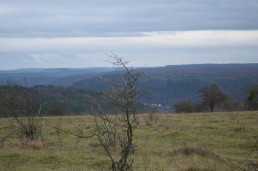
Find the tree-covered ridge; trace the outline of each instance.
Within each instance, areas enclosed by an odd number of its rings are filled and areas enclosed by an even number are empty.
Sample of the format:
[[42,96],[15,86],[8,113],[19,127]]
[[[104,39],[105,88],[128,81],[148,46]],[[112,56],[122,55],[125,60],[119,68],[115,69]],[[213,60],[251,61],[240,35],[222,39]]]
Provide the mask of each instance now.
[[[2,85],[0,88],[1,99],[0,104],[1,110],[0,115],[5,117],[7,108],[6,109],[6,104],[18,104],[22,107],[24,106],[22,101],[28,96],[32,96],[34,101],[42,106],[41,113],[43,115],[63,115],[67,114],[70,115],[86,113],[90,113],[92,109],[92,98],[98,98],[95,92],[90,90],[84,89],[80,89],[69,87],[45,86],[37,86],[29,88],[15,85],[15,87],[8,85]],[[12,95],[14,91],[16,94]],[[23,108],[19,109],[20,110]]]
[[[155,68],[139,69],[135,71],[140,71],[145,73],[142,78],[139,82],[139,86],[142,88],[148,89],[150,93],[148,95],[141,99],[142,102],[152,104],[158,104],[171,105],[186,99],[195,100],[199,100],[199,95],[197,91],[202,87],[209,84],[214,83],[218,84],[221,89],[226,92],[230,94],[234,98],[239,99],[243,98],[244,92],[247,88],[258,82],[258,64],[208,64],[204,65],[178,65]],[[96,90],[100,90],[105,89],[104,83],[106,79],[119,79],[119,74],[112,74],[114,73],[101,76],[89,78],[73,83],[72,86],[82,88],[87,88]]]
[[[201,64],[199,65],[172,65],[164,67],[148,68],[136,68],[135,71],[144,73],[139,83],[140,88],[149,91],[149,94],[141,99],[141,102],[149,104],[161,104],[166,106],[170,106],[184,100],[198,100],[200,96],[197,91],[202,87],[212,83],[216,84],[224,91],[229,94],[235,99],[240,99],[244,97],[246,89],[251,86],[258,83],[258,64]],[[28,71],[24,72],[24,70],[13,72],[9,75],[5,72],[0,72],[0,77],[2,80],[7,77],[10,76],[10,79],[15,81],[19,84],[28,86],[43,85],[69,86],[79,88],[84,88],[94,90],[106,90],[107,80],[115,80],[119,81],[121,74],[120,72],[116,72],[111,68],[107,68],[104,70],[100,69],[100,70],[95,69],[90,72],[84,70],[60,69],[45,70],[43,73],[39,70],[33,70],[28,73]],[[76,102],[75,106],[80,103]],[[106,72],[112,70],[112,72]]]

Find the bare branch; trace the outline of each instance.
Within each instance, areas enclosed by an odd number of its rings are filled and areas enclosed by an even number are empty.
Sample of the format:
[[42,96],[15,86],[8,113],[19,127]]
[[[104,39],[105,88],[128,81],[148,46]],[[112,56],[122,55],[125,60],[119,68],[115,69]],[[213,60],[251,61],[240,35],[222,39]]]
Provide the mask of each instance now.
[[[133,68],[127,67],[128,61],[126,61],[122,58],[113,53],[108,54],[115,61],[111,63],[115,69],[124,71],[123,75],[118,82],[109,81],[110,90],[108,93],[102,92],[98,94],[103,97],[120,113],[108,116],[103,110],[99,104],[97,103],[99,114],[94,115],[95,119],[95,123],[97,128],[98,134],[98,139],[102,147],[103,147],[110,159],[112,164],[112,171],[121,171],[132,170],[133,160],[131,156],[135,150],[135,146],[133,140],[133,134],[134,130],[139,124],[136,114],[137,109],[136,107],[138,99],[147,93],[140,91],[137,87],[138,80],[141,74],[139,73],[134,73]],[[113,151],[117,150],[110,149],[109,145],[110,141],[114,143],[119,142],[119,158],[113,157],[118,155]],[[97,119],[97,117],[100,121],[100,124]]]
[[90,135],[86,136],[79,134],[66,130],[62,129],[58,127],[51,127],[57,130],[71,135],[81,138],[91,138],[97,135],[98,134],[93,134],[93,133]]

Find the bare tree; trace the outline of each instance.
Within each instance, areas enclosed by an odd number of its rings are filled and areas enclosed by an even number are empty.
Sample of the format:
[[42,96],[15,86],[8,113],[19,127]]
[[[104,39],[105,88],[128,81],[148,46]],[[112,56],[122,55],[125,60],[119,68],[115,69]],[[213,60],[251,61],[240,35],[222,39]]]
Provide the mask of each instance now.
[[[97,128],[97,134],[98,140],[106,152],[110,159],[112,164],[112,171],[121,171],[132,170],[133,161],[134,161],[131,155],[135,152],[136,148],[133,137],[134,135],[134,129],[138,126],[139,122],[136,115],[137,109],[137,100],[145,94],[145,92],[141,91],[137,88],[138,79],[141,74],[139,73],[135,73],[133,69],[127,67],[128,62],[113,53],[109,55],[115,60],[111,63],[115,66],[114,67],[123,72],[123,76],[119,80],[118,82],[110,81],[109,80],[110,90],[108,93],[100,92],[100,95],[106,99],[110,105],[111,105],[116,109],[116,113],[112,115],[107,114],[101,107],[98,102],[97,104],[99,109],[95,117],[95,121]],[[119,153],[119,157],[117,157],[117,153]]]
[[[106,153],[110,159],[111,163],[111,167],[110,168],[114,171],[125,171],[132,170],[134,160],[132,156],[136,150],[136,146],[134,140],[134,131],[137,127],[139,123],[137,115],[137,109],[138,99],[147,93],[138,89],[138,80],[142,73],[135,73],[133,69],[126,66],[129,63],[122,58],[112,53],[111,52],[110,56],[114,61],[112,63],[116,69],[122,73],[122,75],[117,81],[111,80],[107,80],[109,85],[109,91],[102,92],[98,92],[98,95],[102,97],[101,99],[92,98],[93,109],[92,114],[95,120],[96,132],[93,132],[88,135],[84,135],[83,131],[84,130],[80,129],[75,132],[63,129],[59,126],[54,127],[59,133],[62,132],[73,135],[78,138],[89,138],[96,137]],[[108,103],[108,108],[112,107],[112,110],[106,111],[107,106],[102,107]]]
[[209,105],[211,112],[213,112],[215,106],[220,104],[224,102],[228,99],[228,94],[224,92],[221,90],[220,89],[217,84],[212,83],[212,84],[205,86],[199,90],[198,91],[201,95],[203,104],[205,104]]
[[41,111],[41,104],[37,101],[35,92],[33,92],[28,89],[24,87],[18,86],[12,82],[8,82],[8,83],[1,85],[0,91],[1,101],[1,112],[4,113],[4,116],[9,118],[10,124],[10,133],[11,131],[10,138],[13,135],[20,137],[24,141],[22,142],[27,142],[37,140],[40,138],[42,129],[42,124],[40,115]]

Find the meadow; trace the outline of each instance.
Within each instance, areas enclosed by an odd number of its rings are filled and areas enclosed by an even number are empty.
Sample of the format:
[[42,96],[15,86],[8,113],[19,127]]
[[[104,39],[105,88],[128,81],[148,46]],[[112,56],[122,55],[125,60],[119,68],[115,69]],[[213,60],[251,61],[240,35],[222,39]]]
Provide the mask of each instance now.
[[[258,111],[251,111],[249,112],[200,113],[184,114],[138,114],[140,123],[134,134],[134,140],[137,146],[135,154],[133,154],[134,160],[133,170],[148,171],[163,171],[171,170],[188,171],[229,170],[248,170],[257,169],[258,161],[257,141],[258,137]],[[58,133],[53,127],[60,122],[63,130],[75,131],[79,128],[83,128],[86,135],[94,130],[94,122],[92,116],[65,116],[63,117],[43,117],[43,130],[41,140],[23,144],[19,139],[13,138],[1,143],[0,150],[0,170],[43,171],[53,170],[64,171],[79,170],[77,171],[107,170],[110,165],[109,159],[95,137],[91,138],[83,139],[78,138],[64,132]],[[9,122],[9,118],[1,118],[0,123],[0,137],[2,137],[8,132],[5,128]]]

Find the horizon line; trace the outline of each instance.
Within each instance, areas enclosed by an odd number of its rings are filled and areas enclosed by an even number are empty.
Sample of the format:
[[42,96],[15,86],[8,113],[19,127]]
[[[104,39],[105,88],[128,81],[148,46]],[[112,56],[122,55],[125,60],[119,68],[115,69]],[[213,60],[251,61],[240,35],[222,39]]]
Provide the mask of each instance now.
[[[163,67],[174,66],[178,66],[195,65],[247,65],[258,64],[258,62],[256,63],[242,63],[236,62],[238,63],[205,63],[189,64],[173,64],[158,66],[147,66],[149,67],[144,66],[132,67],[135,68],[156,68]],[[110,69],[114,67],[111,66],[95,66],[91,67],[80,67],[76,68],[72,67],[49,67],[37,68],[32,67],[24,68],[8,69],[0,69],[0,71],[10,71],[21,70],[38,69],[46,70],[49,69],[80,69],[87,69],[110,68]]]

